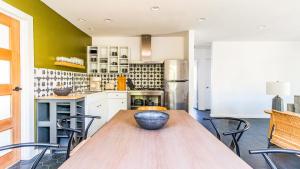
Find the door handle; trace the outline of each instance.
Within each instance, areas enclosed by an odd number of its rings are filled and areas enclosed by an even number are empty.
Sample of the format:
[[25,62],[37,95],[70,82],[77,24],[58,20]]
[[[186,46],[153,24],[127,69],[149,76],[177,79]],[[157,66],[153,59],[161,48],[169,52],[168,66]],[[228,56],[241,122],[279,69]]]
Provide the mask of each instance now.
[[12,90],[15,91],[21,91],[23,89],[21,87],[17,86]]

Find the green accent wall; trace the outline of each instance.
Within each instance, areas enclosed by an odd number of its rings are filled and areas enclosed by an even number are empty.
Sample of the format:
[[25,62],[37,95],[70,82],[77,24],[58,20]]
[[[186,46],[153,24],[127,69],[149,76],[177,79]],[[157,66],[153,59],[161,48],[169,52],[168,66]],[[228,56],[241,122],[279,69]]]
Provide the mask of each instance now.
[[86,72],[86,70],[80,69],[70,68],[59,66],[55,66],[54,64],[56,56],[78,57],[84,59],[86,65],[86,47],[92,44],[92,38],[88,35],[80,30],[68,21],[39,0],[4,0],[4,1],[26,13],[32,16],[34,21],[34,52],[35,56],[34,61],[35,67],[40,68],[45,68],[72,71],[82,72]]

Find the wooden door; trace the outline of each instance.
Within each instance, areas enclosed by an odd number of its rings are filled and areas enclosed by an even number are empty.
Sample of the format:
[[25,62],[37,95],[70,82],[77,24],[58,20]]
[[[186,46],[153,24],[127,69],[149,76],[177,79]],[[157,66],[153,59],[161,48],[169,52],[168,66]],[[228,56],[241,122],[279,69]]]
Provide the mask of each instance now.
[[[16,143],[20,142],[20,88],[18,88],[20,85],[20,35],[19,22],[12,18],[1,13],[0,14],[0,146]],[[12,151],[0,152],[0,168],[5,168],[20,159],[20,154],[19,150],[10,150]]]

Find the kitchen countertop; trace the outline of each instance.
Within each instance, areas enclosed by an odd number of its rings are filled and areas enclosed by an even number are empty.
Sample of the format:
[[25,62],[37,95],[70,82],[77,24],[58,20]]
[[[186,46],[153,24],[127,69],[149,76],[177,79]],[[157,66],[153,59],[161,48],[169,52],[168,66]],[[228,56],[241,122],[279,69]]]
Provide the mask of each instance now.
[[55,95],[49,96],[38,97],[35,99],[44,100],[75,100],[83,98],[87,96],[88,95],[101,92],[114,93],[142,93],[149,92],[150,94],[153,93],[157,93],[161,94],[165,91],[161,90],[128,90],[124,91],[112,90],[106,90],[102,91],[89,91],[74,93],[72,93],[67,96],[59,96]]
[[129,91],[124,91],[110,90],[107,90],[103,91],[88,91],[75,93],[71,93],[67,96],[59,96],[55,95],[49,96],[38,97],[35,99],[44,100],[75,100],[80,99],[86,97],[86,96],[91,94],[103,92],[112,93],[112,92],[119,93],[126,93]]
[[162,90],[128,90],[128,92],[165,92]]
[[83,98],[87,96],[89,94],[70,93],[72,94],[70,94],[67,96],[59,96],[55,95],[49,96],[39,97],[35,99],[44,100],[75,100]]
[[127,90],[123,91],[113,90],[105,90],[101,92],[112,92],[123,93],[127,93],[128,91]]

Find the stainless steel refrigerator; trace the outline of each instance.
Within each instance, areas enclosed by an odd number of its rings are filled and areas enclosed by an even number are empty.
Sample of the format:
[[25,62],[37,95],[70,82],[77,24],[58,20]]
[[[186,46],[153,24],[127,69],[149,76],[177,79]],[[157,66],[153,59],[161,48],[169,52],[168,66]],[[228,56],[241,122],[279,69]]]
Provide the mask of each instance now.
[[165,100],[165,104],[168,109],[173,110],[184,110],[188,111],[188,90],[189,92],[188,73],[189,69],[188,68],[188,61],[186,60],[166,60],[164,63],[164,82]]

